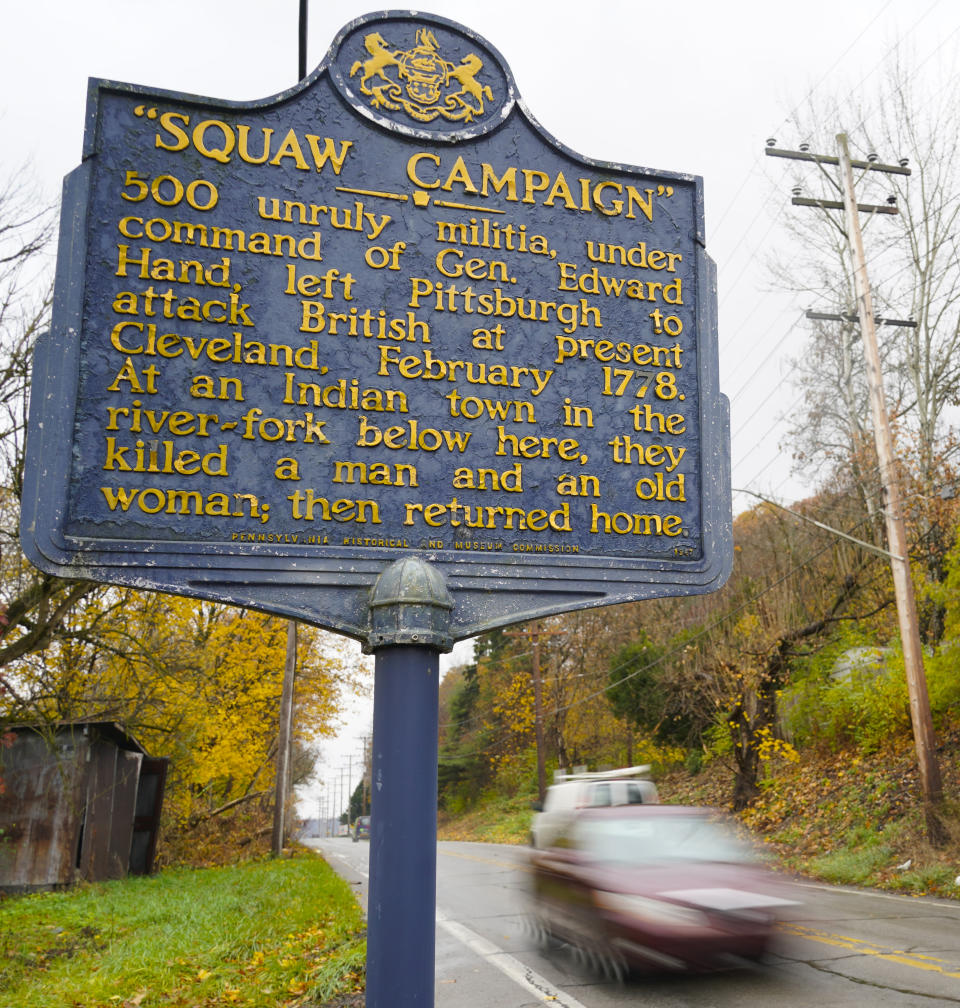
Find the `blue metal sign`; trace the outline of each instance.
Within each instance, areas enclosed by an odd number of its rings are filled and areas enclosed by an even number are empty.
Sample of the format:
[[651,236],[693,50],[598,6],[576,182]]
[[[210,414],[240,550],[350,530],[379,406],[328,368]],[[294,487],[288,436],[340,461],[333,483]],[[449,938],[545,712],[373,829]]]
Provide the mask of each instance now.
[[715,590],[725,581],[731,560],[728,405],[718,388],[715,271],[704,250],[701,179],[586,159],[548,137],[519,101],[509,68],[494,48],[461,25],[419,13],[385,12],[347,25],[314,75],[289,91],[251,105],[92,80],[82,164],[66,180],[52,332],[37,345],[21,538],[28,557],[43,570],[255,606],[365,639],[369,589],[388,564],[413,553],[440,569],[454,598],[453,639],[508,622],[593,605]]

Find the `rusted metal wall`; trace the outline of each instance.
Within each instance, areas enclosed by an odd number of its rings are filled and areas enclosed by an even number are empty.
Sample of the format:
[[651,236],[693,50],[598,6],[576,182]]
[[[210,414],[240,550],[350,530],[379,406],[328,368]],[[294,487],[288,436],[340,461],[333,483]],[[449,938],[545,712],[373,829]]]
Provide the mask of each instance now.
[[141,765],[130,853],[130,873],[135,874],[149,874],[153,866],[156,849],[169,759],[165,758],[155,758],[145,757]]
[[88,767],[85,818],[79,865],[81,879],[92,881],[123,877],[127,874],[140,763],[143,754],[118,749],[115,743],[98,738],[93,741]]
[[4,752],[4,794],[0,796],[0,886],[12,889],[27,889],[69,884],[75,879],[76,860],[86,800],[86,758],[89,751],[88,740],[81,736],[59,736],[52,739],[33,732],[18,732],[13,745]]
[[[90,722],[42,730],[35,727],[13,726],[14,742],[3,754],[4,793],[0,794],[0,890],[21,891],[67,886],[79,878],[91,881],[124,877],[130,870],[143,875],[152,869],[167,761],[147,759],[141,747],[116,724]],[[151,771],[143,776],[144,794],[140,793],[141,765],[146,759]]]

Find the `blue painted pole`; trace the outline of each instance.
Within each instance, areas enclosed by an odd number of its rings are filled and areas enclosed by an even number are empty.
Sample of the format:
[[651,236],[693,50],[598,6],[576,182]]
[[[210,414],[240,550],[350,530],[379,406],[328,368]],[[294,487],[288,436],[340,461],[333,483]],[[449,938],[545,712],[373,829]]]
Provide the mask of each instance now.
[[366,996],[367,1008],[430,1008],[434,1005],[439,651],[425,646],[397,645],[376,650],[375,665],[370,862]]

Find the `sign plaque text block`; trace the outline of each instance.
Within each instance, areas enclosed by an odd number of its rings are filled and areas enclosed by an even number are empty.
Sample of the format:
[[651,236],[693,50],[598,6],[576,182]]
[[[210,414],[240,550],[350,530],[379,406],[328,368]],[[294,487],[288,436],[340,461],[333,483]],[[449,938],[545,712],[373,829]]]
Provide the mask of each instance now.
[[455,599],[454,637],[516,620],[592,605],[715,590],[728,576],[731,552],[728,407],[718,388],[715,271],[704,251],[702,181],[693,176],[600,162],[575,154],[547,135],[520,103],[509,68],[496,50],[466,28],[432,16],[391,11],[359,19],[340,32],[322,66],[292,90],[253,105],[233,103],[92,80],[82,162],[65,183],[53,329],[37,346],[22,535],[27,556],[43,570],[251,605],[363,638],[369,588],[386,565],[413,550],[440,568]]

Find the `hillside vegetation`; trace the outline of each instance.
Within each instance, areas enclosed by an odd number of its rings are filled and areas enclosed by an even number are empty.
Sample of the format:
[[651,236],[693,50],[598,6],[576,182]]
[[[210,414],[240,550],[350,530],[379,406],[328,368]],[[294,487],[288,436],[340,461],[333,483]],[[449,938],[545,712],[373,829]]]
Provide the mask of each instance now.
[[[876,887],[912,894],[960,899],[960,806],[954,801],[947,804],[945,819],[951,839],[944,847],[934,848],[927,841],[913,744],[908,741],[870,756],[847,751],[825,754],[812,753],[801,761],[777,760],[770,764],[758,798],[737,818],[783,871],[836,884]],[[528,839],[534,791],[511,797],[489,797],[466,815],[441,817],[440,838],[526,844]],[[731,768],[717,759],[695,772],[680,766],[655,774],[663,802],[727,807],[731,791]],[[960,795],[960,727],[942,735],[940,750],[948,793]]]

